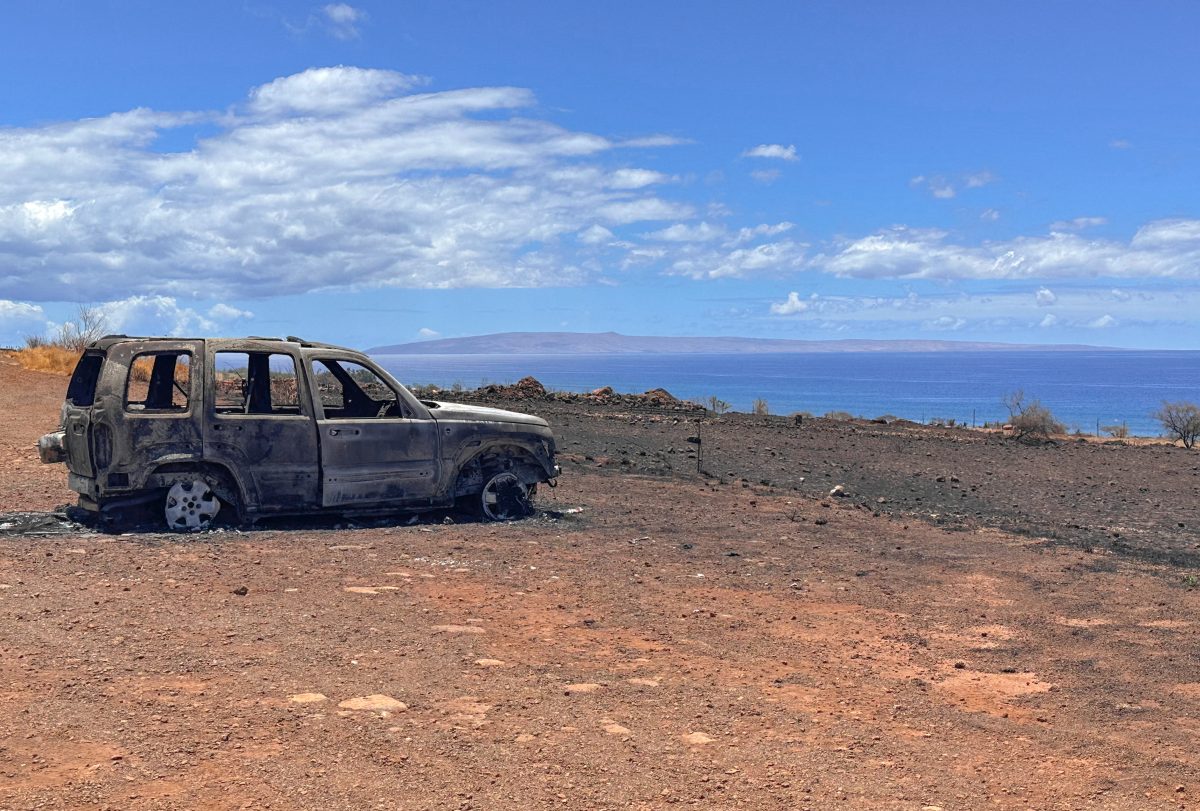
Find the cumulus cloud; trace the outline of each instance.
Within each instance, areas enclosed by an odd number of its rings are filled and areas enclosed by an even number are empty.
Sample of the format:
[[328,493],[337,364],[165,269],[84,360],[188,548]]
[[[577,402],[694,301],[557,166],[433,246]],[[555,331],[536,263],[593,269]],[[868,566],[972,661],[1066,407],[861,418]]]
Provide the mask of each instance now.
[[1046,315],[1039,323],[1039,327],[1044,328],[1051,328],[1057,325],[1059,320],[1053,313]]
[[1078,234],[1055,232],[1046,235],[968,245],[952,243],[947,232],[935,229],[916,229],[899,226],[857,239],[843,240],[810,260],[809,266],[835,275],[859,278],[956,279],[1162,278],[1200,279],[1200,220],[1161,220],[1142,226],[1127,243],[1108,239],[1088,239]]
[[773,314],[786,316],[793,315],[807,311],[809,308],[809,303],[801,299],[798,292],[794,291],[788,293],[786,301],[770,304],[770,312]]
[[322,7],[321,12],[328,30],[334,37],[344,40],[354,39],[360,36],[359,26],[367,19],[367,13],[346,3],[331,3]]
[[254,313],[250,311],[239,309],[223,303],[217,303],[208,310],[208,314],[209,318],[221,321],[226,321],[242,319],[250,319],[254,317]]
[[296,114],[336,114],[370,106],[427,81],[424,77],[403,74],[386,70],[340,66],[331,68],[315,68],[293,75],[279,78],[253,89],[249,95],[248,111],[270,117],[280,118]]
[[11,336],[24,331],[39,333],[47,326],[46,316],[41,306],[29,303],[0,299],[0,335],[7,336],[5,340],[11,340]]
[[1110,328],[1117,325],[1117,320],[1109,314],[1105,314],[1088,323],[1088,327],[1096,329],[1103,329]]
[[423,327],[418,330],[418,335],[420,338],[429,339],[440,337],[441,333],[428,327]]
[[791,162],[798,160],[795,145],[784,146],[779,144],[760,144],[742,153],[743,157],[775,159]]
[[136,295],[124,299],[107,302],[97,306],[107,327],[112,332],[132,334],[184,336],[216,332],[219,327],[214,321],[202,315],[192,308],[180,305],[174,297],[157,295],[151,296]]
[[[604,271],[567,253],[575,235],[592,246],[610,241],[614,227],[690,220],[692,208],[655,192],[672,178],[619,160],[624,145],[651,148],[679,141],[658,136],[618,143],[602,135],[565,129],[534,114],[535,97],[524,88],[485,87],[418,93],[424,79],[390,71],[331,66],[265,82],[228,113],[133,111],[90,119],[0,131],[0,297],[29,300],[104,300],[116,289],[126,296],[244,299],[330,288],[385,286],[440,288],[574,284]],[[165,131],[202,123],[206,134],[189,149],[162,152],[154,143]]]
[[1054,305],[1057,301],[1057,296],[1048,288],[1043,287],[1036,290],[1035,299],[1037,306],[1042,307]]
[[612,231],[598,224],[591,226],[578,234],[579,241],[585,244],[592,245],[604,244],[612,241],[616,238]]

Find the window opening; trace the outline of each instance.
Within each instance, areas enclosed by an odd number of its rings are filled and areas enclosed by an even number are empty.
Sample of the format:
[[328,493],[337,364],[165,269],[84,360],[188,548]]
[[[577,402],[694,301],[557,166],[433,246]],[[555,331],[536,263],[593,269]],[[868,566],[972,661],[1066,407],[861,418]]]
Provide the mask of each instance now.
[[404,418],[411,416],[397,392],[374,371],[360,364],[347,360],[319,359],[313,362],[313,383],[318,393],[326,419]]
[[104,355],[99,353],[85,353],[77,364],[69,384],[66,398],[72,405],[80,407],[88,407],[93,405],[99,376],[104,360]]
[[137,355],[130,364],[126,387],[125,406],[128,411],[159,412],[185,412],[189,405],[191,353],[184,351],[179,352],[145,353]]
[[297,376],[293,357],[287,354],[262,352],[220,351],[215,354],[215,411],[220,414],[270,414],[299,415],[303,413],[299,401]]

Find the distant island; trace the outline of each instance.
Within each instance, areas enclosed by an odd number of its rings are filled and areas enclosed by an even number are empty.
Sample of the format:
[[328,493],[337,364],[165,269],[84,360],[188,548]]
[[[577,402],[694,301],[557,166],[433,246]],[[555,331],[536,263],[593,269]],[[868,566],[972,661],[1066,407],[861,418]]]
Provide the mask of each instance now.
[[366,352],[379,355],[476,354],[545,354],[560,355],[583,354],[728,354],[826,352],[930,352],[1079,351],[1116,351],[1109,348],[1083,345],[1044,345],[935,340],[807,340],[716,337],[628,336],[613,332],[595,333],[553,332],[509,332],[488,335],[430,340],[374,347]]

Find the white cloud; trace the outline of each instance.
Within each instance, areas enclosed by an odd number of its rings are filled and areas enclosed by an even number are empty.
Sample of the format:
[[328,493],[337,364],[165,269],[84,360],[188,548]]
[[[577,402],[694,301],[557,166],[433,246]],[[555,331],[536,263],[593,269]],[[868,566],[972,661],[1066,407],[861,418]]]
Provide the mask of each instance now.
[[790,162],[798,160],[795,145],[784,146],[779,144],[760,144],[742,153],[743,157],[774,159],[782,160]]
[[980,218],[982,221],[993,222],[997,221],[1001,218],[1001,214],[997,209],[989,208],[980,213]]
[[[617,161],[621,146],[655,147],[680,141],[660,135],[618,143],[601,135],[565,129],[534,114],[534,96],[523,88],[485,87],[435,92],[413,92],[422,79],[389,71],[332,66],[283,77],[252,90],[246,102],[226,113],[135,111],[51,125],[0,130],[0,298],[58,301],[66,290],[79,301],[103,300],[117,288],[126,297],[246,299],[320,289],[389,285],[402,287],[537,286],[577,283],[621,262],[584,264],[571,254],[576,233],[601,243],[608,227],[686,221],[694,215],[691,207],[655,193],[670,176]],[[160,132],[203,123],[207,134],[180,152],[154,148]]]
[[1057,301],[1057,296],[1047,288],[1043,287],[1036,290],[1035,299],[1037,306],[1042,307],[1054,305]]
[[765,185],[769,185],[779,178],[782,173],[776,169],[768,169],[766,170],[754,170],[749,173],[755,181]]
[[254,317],[254,313],[250,311],[239,309],[223,303],[216,303],[208,311],[209,318],[221,321],[225,321],[241,319],[250,319]]
[[956,190],[945,177],[938,175],[930,177],[920,175],[910,179],[910,185],[914,188],[924,188],[934,197],[940,199],[949,199],[956,196]]
[[670,177],[659,172],[642,169],[620,169],[612,172],[608,185],[613,189],[639,189],[650,185],[668,182]]
[[593,225],[577,234],[579,241],[585,244],[592,245],[597,245],[613,241],[615,237],[612,231],[600,225]]
[[707,242],[727,236],[727,230],[720,226],[715,226],[703,221],[697,224],[677,223],[657,231],[645,234],[644,237],[648,239],[675,242]]
[[180,306],[173,296],[138,296],[107,302],[98,306],[108,330],[115,333],[180,336],[187,335],[196,335],[215,332],[219,327],[215,322],[201,315],[194,309]]
[[360,34],[358,26],[367,19],[367,13],[345,3],[332,3],[322,7],[321,11],[328,29],[331,34],[337,38],[345,40],[357,38]]
[[[1015,284],[1004,285],[1008,288],[986,293],[946,292],[946,285],[937,284],[938,292],[921,295],[914,291],[900,296],[841,295],[811,294],[806,298],[793,291],[782,301],[769,302],[764,309],[767,318],[800,317],[807,326],[839,330],[852,330],[859,334],[883,333],[910,334],[916,330],[947,330],[965,333],[998,329],[1019,335],[1021,331],[1039,329],[1097,329],[1109,326],[1135,324],[1146,327],[1200,323],[1200,319],[1191,313],[1200,313],[1200,289],[1159,294],[1147,289],[1138,289],[1124,302],[1114,303],[1109,289],[1075,287],[1057,293],[1053,314],[1037,308],[1026,290]],[[1107,310],[1110,314],[1098,319],[1096,313]]]
[[788,239],[747,245],[735,236],[720,242],[689,245],[681,244],[671,254],[673,259],[667,267],[666,273],[698,279],[733,278],[763,275],[778,275],[799,269],[803,261],[807,245]]
[[1115,139],[1109,142],[1109,147],[1122,150],[1130,149],[1134,146],[1128,139]]
[[945,331],[956,331],[961,329],[968,324],[966,320],[960,317],[946,315],[924,322],[923,327],[930,330]]
[[42,307],[31,303],[0,299],[0,345],[15,345],[26,335],[44,335],[54,327],[47,319]]
[[1107,219],[1103,217],[1077,217],[1070,220],[1062,220],[1053,222],[1049,230],[1058,232],[1065,231],[1079,231],[1094,227],[1105,225],[1107,223]]
[[800,299],[798,292],[793,291],[788,294],[786,301],[778,303],[770,304],[770,312],[773,314],[786,316],[793,315],[807,311],[809,308],[809,302]]
[[978,188],[995,182],[998,178],[991,172],[987,170],[981,171],[965,175],[963,181],[966,188]]
[[1126,243],[1105,239],[1087,239],[1078,234],[1054,233],[1040,237],[1023,237],[971,246],[949,242],[947,232],[934,229],[914,229],[898,226],[866,237],[834,243],[830,250],[813,257],[805,266],[841,276],[860,278],[959,279],[1169,278],[1200,279],[1200,220],[1164,220],[1146,224]]
[[249,97],[248,109],[252,112],[271,117],[281,117],[296,114],[324,114],[343,113],[376,104],[427,81],[422,77],[403,74],[385,70],[340,66],[325,68],[312,68],[301,73],[279,78],[253,89]]
[[440,337],[441,333],[428,327],[423,327],[418,330],[418,335],[420,338],[429,339]]
[[988,170],[982,170],[977,172],[964,174],[951,178],[940,174],[930,175],[919,175],[912,178],[908,184],[913,188],[924,189],[933,197],[939,199],[951,199],[956,197],[960,188],[975,189],[996,182],[999,178]]

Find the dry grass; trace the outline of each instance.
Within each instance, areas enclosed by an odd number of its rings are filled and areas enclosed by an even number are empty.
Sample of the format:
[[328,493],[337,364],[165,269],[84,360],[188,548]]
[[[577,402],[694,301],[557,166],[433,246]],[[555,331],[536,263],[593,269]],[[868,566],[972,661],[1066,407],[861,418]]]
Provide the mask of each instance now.
[[12,356],[26,369],[65,375],[71,374],[80,357],[79,351],[52,344],[44,344],[16,350]]

